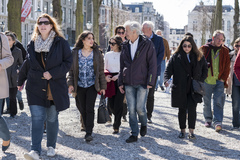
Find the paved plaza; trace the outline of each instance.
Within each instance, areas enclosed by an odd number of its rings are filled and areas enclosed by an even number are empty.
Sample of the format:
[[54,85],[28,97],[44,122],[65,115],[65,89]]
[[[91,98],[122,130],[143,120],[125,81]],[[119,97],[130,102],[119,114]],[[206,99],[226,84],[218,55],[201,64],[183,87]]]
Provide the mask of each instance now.
[[[147,135],[144,137],[139,137],[138,142],[129,144],[124,141],[130,136],[130,128],[128,122],[122,122],[120,129],[120,133],[116,135],[111,134],[113,131],[112,124],[108,123],[104,124],[96,124],[97,109],[99,101],[99,97],[96,102],[95,113],[95,124],[93,132],[93,141],[89,143],[84,142],[84,137],[85,133],[80,131],[80,127],[79,112],[76,107],[74,99],[71,97],[71,108],[59,113],[59,132],[56,149],[56,156],[52,158],[46,157],[46,134],[44,134],[44,138],[42,144],[42,159],[47,160],[99,160],[103,159],[120,160],[134,160],[151,159],[158,160],[162,159],[177,160],[205,159],[207,160],[240,159],[240,130],[232,131],[231,128],[232,114],[231,99],[230,97],[226,98],[224,111],[223,130],[219,133],[215,132],[214,128],[204,128],[203,105],[199,104],[197,108],[197,120],[195,133],[197,138],[196,140],[182,139],[177,138],[179,131],[177,116],[178,109],[170,107],[170,96],[172,95],[158,91],[155,94],[155,105],[153,117],[153,123],[148,125]],[[12,119],[7,115],[4,116],[9,126],[11,133],[11,145],[5,154],[0,151],[0,157],[4,160],[23,160],[24,153],[29,152],[31,140],[30,135],[30,124],[31,122],[29,109],[26,102],[26,95],[24,90],[23,95],[25,105],[25,109],[22,111],[19,110],[16,118]]]

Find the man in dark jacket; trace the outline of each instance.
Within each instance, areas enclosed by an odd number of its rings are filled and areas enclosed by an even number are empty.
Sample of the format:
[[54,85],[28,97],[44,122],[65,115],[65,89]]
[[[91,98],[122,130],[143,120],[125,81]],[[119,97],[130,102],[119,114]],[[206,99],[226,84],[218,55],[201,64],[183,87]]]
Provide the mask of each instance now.
[[[229,53],[228,49],[223,46],[222,44],[225,38],[224,33],[224,32],[220,30],[216,30],[213,34],[212,42],[205,45],[201,47],[202,50],[206,59],[208,66],[208,76],[205,81],[204,86],[205,90],[205,94],[203,97],[204,103],[204,107],[203,112],[205,119],[205,125],[206,127],[210,127],[213,121],[216,133],[222,130],[223,110],[225,98],[224,89],[224,87],[227,87],[226,81],[229,75],[230,69],[230,60]],[[211,105],[211,99],[213,93],[213,108],[214,112],[212,114]]]
[[[155,57],[157,60],[157,75],[156,79],[157,81],[157,77],[160,76],[161,72],[161,63],[163,59],[164,53],[164,46],[162,37],[159,36],[154,33],[153,32],[154,25],[153,22],[149,21],[145,21],[144,23],[143,21],[142,28],[143,34],[150,40],[152,41],[155,47],[156,53]],[[151,119],[154,106],[154,99],[155,85],[151,88],[150,87],[149,92],[148,94],[146,107],[147,109],[147,113],[148,123],[152,123],[152,121]]]
[[[132,131],[132,135],[126,140],[127,143],[136,142],[138,138],[139,129],[138,126],[138,122],[136,113],[138,114],[139,120],[141,124],[140,135],[145,137],[147,130],[147,117],[145,109],[145,104],[147,96],[148,88],[153,88],[155,84],[157,69],[157,64],[156,55],[153,43],[147,38],[141,35],[140,34],[141,30],[141,26],[138,22],[132,21],[128,21],[123,25],[126,29],[126,36],[128,40],[123,43],[123,47],[120,59],[119,89],[122,93],[126,92],[126,96],[129,113],[129,123]],[[125,86],[125,91],[123,90]]]

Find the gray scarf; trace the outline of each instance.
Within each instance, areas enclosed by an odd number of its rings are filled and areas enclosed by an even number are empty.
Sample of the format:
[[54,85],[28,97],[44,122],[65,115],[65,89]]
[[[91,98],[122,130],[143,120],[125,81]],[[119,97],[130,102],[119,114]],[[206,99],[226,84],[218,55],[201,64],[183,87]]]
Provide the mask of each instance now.
[[43,40],[41,35],[38,35],[36,39],[34,44],[35,46],[35,52],[39,52],[37,53],[44,52],[49,52],[51,46],[53,42],[54,38],[56,34],[53,30],[51,30],[49,35],[47,39],[45,41]]

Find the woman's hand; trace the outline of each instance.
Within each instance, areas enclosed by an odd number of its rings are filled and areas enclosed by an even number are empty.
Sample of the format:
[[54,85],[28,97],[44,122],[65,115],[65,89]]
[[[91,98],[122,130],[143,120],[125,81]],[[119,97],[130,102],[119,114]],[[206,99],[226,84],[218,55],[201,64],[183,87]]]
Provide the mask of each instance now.
[[68,88],[68,92],[71,93],[74,91],[74,88],[71,84]]
[[116,75],[112,77],[112,81],[116,81],[118,79],[118,75]]
[[125,92],[123,88],[123,84],[122,86],[119,86],[119,89],[122,94],[126,93]]
[[105,90],[103,89],[99,91],[101,92],[100,93],[104,95],[105,95]]
[[164,83],[165,87],[168,87],[169,85],[168,81],[167,81]]
[[105,76],[106,81],[109,82],[112,80],[112,76],[110,75],[106,75],[108,76]]
[[18,90],[21,92],[23,90],[24,86],[24,84],[21,86],[17,86]]
[[47,71],[43,73],[43,77],[48,80],[50,80],[52,78],[51,74]]

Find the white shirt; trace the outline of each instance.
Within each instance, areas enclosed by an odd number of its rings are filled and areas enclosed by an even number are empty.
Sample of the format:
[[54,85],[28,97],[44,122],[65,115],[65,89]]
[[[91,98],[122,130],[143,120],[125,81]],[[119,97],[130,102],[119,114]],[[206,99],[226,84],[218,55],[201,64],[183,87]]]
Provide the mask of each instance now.
[[133,61],[138,45],[139,39],[139,38],[138,36],[137,40],[135,40],[132,44],[131,40],[129,41],[131,52],[131,57]]
[[111,73],[118,73],[120,70],[120,56],[121,52],[117,52],[111,51],[109,53],[108,51],[105,55],[104,60],[105,58],[104,63],[105,63],[104,68],[108,70]]

